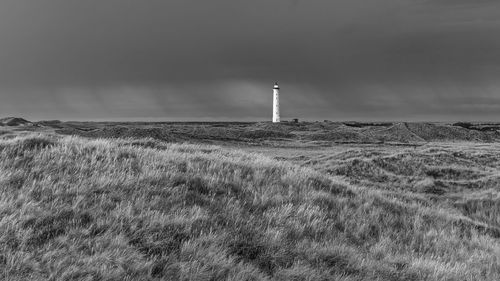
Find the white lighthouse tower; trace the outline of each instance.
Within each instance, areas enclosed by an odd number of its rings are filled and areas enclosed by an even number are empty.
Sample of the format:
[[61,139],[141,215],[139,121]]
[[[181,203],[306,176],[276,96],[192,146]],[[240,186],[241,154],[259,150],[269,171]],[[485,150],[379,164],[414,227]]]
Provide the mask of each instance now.
[[273,120],[272,118],[273,123],[279,123],[280,121],[280,114],[279,95],[279,89],[280,89],[277,82],[276,82],[273,88]]

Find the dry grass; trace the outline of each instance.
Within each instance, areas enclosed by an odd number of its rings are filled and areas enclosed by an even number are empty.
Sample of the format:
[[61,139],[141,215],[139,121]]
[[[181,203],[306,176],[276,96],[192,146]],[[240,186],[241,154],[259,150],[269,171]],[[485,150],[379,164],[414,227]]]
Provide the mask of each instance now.
[[[375,172],[374,165],[396,179],[404,175],[427,178],[426,157],[419,158],[420,166],[396,153],[369,160],[365,154],[357,155],[357,165],[348,153],[328,160],[336,176],[255,154],[212,146],[162,143],[156,140],[109,140],[27,134],[0,141],[0,279],[9,280],[500,280],[500,246],[497,214],[499,205],[496,197],[465,201],[452,208],[417,192],[406,193],[382,188],[378,183],[367,189],[363,182],[375,182],[384,174]],[[450,167],[453,171],[441,168],[430,170],[435,177],[456,181],[472,175],[482,181],[488,171]],[[462,160],[468,163],[474,158],[486,167],[497,167],[498,160],[479,154]],[[445,166],[448,154],[437,151],[425,151]],[[422,190],[433,184],[419,181]],[[361,184],[346,183],[351,177]],[[312,166],[320,170],[328,167]]]

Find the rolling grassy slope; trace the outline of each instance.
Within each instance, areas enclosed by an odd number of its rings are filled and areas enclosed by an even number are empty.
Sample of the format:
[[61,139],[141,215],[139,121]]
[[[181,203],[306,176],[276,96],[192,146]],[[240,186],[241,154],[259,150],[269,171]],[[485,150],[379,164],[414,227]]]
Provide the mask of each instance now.
[[[397,196],[379,190],[350,185],[332,176],[285,162],[276,161],[258,154],[252,154],[210,146],[162,143],[154,140],[91,140],[75,137],[59,137],[30,134],[0,141],[0,279],[11,280],[500,280],[500,231],[493,226],[411,196]],[[491,210],[490,206],[475,206],[479,215]]]

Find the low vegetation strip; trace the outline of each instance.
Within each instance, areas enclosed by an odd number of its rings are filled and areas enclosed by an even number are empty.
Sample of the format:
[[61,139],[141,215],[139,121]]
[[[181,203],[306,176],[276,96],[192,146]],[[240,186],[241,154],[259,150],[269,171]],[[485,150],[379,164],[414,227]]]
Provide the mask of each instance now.
[[[317,171],[262,156],[213,146],[163,143],[156,140],[92,139],[27,134],[23,136],[0,141],[0,279],[9,280],[500,280],[500,232],[488,225],[435,206],[422,205],[420,201],[349,185]],[[464,206],[480,216],[480,208],[499,205],[492,203],[487,205]]]
[[95,138],[143,138],[148,137],[164,141],[203,141],[224,143],[229,141],[246,143],[251,142],[260,143],[264,140],[287,142],[297,142],[320,141],[338,143],[385,143],[418,144],[429,142],[466,142],[470,141],[483,142],[494,142],[500,140],[500,126],[492,124],[488,125],[482,124],[472,125],[468,127],[461,122],[456,125],[433,123],[413,123],[409,122],[387,123],[327,122],[303,122],[299,123],[285,122],[277,124],[268,122],[252,123],[149,123],[85,123],[65,122],[61,123],[44,121],[36,124],[42,128],[54,128],[58,134],[72,135]]

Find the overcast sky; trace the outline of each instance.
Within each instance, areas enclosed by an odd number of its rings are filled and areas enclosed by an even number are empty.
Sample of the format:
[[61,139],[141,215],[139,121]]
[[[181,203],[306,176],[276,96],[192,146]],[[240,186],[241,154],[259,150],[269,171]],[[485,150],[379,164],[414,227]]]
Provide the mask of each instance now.
[[280,81],[283,118],[346,120],[500,120],[500,0],[210,0],[0,0],[0,116],[20,116],[30,119],[97,120],[140,119],[163,120],[270,120],[272,113],[272,86],[275,81]]

